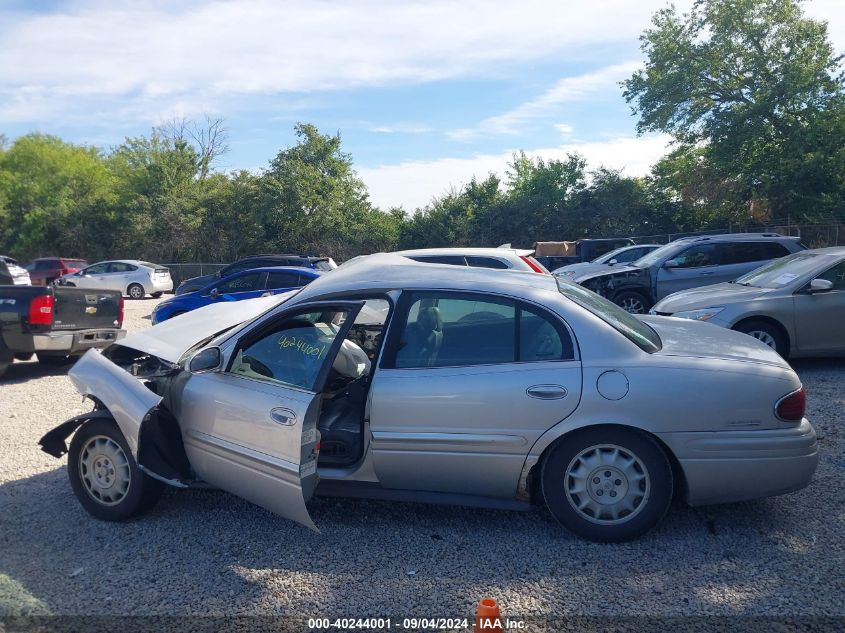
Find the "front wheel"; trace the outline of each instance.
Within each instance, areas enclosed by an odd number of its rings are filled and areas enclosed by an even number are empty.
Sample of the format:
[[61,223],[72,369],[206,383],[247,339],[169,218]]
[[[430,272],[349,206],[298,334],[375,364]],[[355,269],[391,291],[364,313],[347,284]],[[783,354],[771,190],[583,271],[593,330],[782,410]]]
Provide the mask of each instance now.
[[623,542],[637,538],[655,527],[666,513],[672,500],[673,486],[672,470],[666,455],[655,440],[634,430],[615,427],[592,427],[576,431],[561,439],[544,461],[541,473],[542,492],[549,510],[560,523],[580,537],[597,542]]
[[127,288],[127,293],[130,298],[134,300],[138,300],[143,299],[146,293],[143,287],[140,284],[134,283]]
[[776,351],[781,357],[786,358],[789,352],[787,343],[783,334],[779,328],[765,321],[751,320],[739,324],[733,328],[737,331],[742,332],[757,339]]
[[644,295],[638,292],[627,291],[620,293],[614,297],[614,302],[628,312],[634,314],[646,314],[651,306],[650,302],[646,299]]
[[151,294],[151,296],[152,298],[157,299],[161,297],[163,293],[164,292],[155,292]]
[[123,436],[116,424],[111,421],[99,419],[86,422],[73,437],[68,454],[68,474],[73,491],[84,508],[96,518],[107,521],[121,521],[138,515],[152,508],[161,496],[163,484],[142,472],[135,461]]

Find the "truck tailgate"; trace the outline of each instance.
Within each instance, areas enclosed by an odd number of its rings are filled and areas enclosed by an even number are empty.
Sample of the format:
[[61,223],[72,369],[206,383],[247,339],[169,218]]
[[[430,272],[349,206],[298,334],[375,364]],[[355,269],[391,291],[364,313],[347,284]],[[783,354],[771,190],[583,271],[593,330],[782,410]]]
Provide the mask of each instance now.
[[120,327],[122,320],[122,296],[119,291],[101,290],[91,290],[80,288],[58,286],[54,288],[54,318],[53,331]]

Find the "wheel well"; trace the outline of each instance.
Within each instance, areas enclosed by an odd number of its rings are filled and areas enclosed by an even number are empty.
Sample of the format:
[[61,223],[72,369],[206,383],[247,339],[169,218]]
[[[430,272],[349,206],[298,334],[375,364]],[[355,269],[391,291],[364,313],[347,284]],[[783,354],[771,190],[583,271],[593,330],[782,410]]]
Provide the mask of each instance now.
[[677,458],[671,450],[659,437],[645,430],[632,426],[616,424],[602,424],[576,428],[569,431],[555,440],[544,450],[536,464],[529,470],[528,483],[531,503],[544,503],[541,484],[541,474],[543,465],[547,457],[558,444],[579,431],[585,429],[605,428],[609,429],[616,428],[635,432],[648,437],[655,441],[667,457],[671,465],[673,480],[673,499],[686,498],[687,494],[687,482],[683,471]]
[[736,330],[742,325],[748,323],[757,321],[758,322],[762,322],[770,325],[776,328],[784,338],[788,350],[791,349],[791,340],[788,332],[782,324],[774,318],[763,315],[753,316],[745,318],[739,321],[732,326],[731,329]]
[[650,306],[654,303],[651,298],[650,293],[647,289],[636,287],[628,287],[619,289],[610,296],[610,300],[615,303],[618,297],[626,293],[630,293],[638,295]]

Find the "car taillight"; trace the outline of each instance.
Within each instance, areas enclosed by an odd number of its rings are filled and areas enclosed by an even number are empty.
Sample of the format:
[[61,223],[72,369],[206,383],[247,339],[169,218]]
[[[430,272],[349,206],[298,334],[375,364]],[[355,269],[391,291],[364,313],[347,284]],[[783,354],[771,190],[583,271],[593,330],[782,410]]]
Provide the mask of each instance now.
[[119,299],[119,308],[118,327],[122,326],[122,323],[124,319],[124,299],[122,295]]
[[53,315],[54,301],[53,294],[34,297],[31,301],[29,308],[29,325],[46,325],[51,326],[53,323],[54,313]]
[[776,403],[775,410],[777,417],[782,420],[792,422],[798,422],[802,420],[804,416],[806,407],[806,394],[805,390],[802,386],[800,389],[785,396]]
[[534,261],[532,257],[528,256],[520,256],[520,259],[526,263],[534,272],[542,274],[547,274],[539,265],[538,263]]

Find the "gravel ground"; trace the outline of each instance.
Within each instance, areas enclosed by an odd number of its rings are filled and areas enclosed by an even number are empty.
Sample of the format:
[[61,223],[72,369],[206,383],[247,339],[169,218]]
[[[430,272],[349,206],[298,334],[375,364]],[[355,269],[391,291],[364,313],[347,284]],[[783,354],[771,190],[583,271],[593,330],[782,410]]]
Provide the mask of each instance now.
[[[659,528],[635,543],[603,546],[582,541],[560,528],[545,510],[524,513],[328,498],[312,501],[312,514],[322,533],[314,533],[225,493],[214,491],[170,491],[151,514],[123,525],[98,522],[85,513],[70,491],[64,464],[39,451],[37,438],[60,422],[86,410],[63,370],[38,366],[37,362],[15,362],[0,388],[0,614],[289,614],[299,616],[467,616],[483,596],[497,597],[505,614],[532,615],[845,615],[845,440],[842,429],[845,406],[845,360],[795,363],[809,394],[808,414],[821,438],[821,464],[812,485],[803,492],[756,502],[694,509],[677,504]],[[147,327],[154,300],[127,303],[126,327],[131,331]]]

